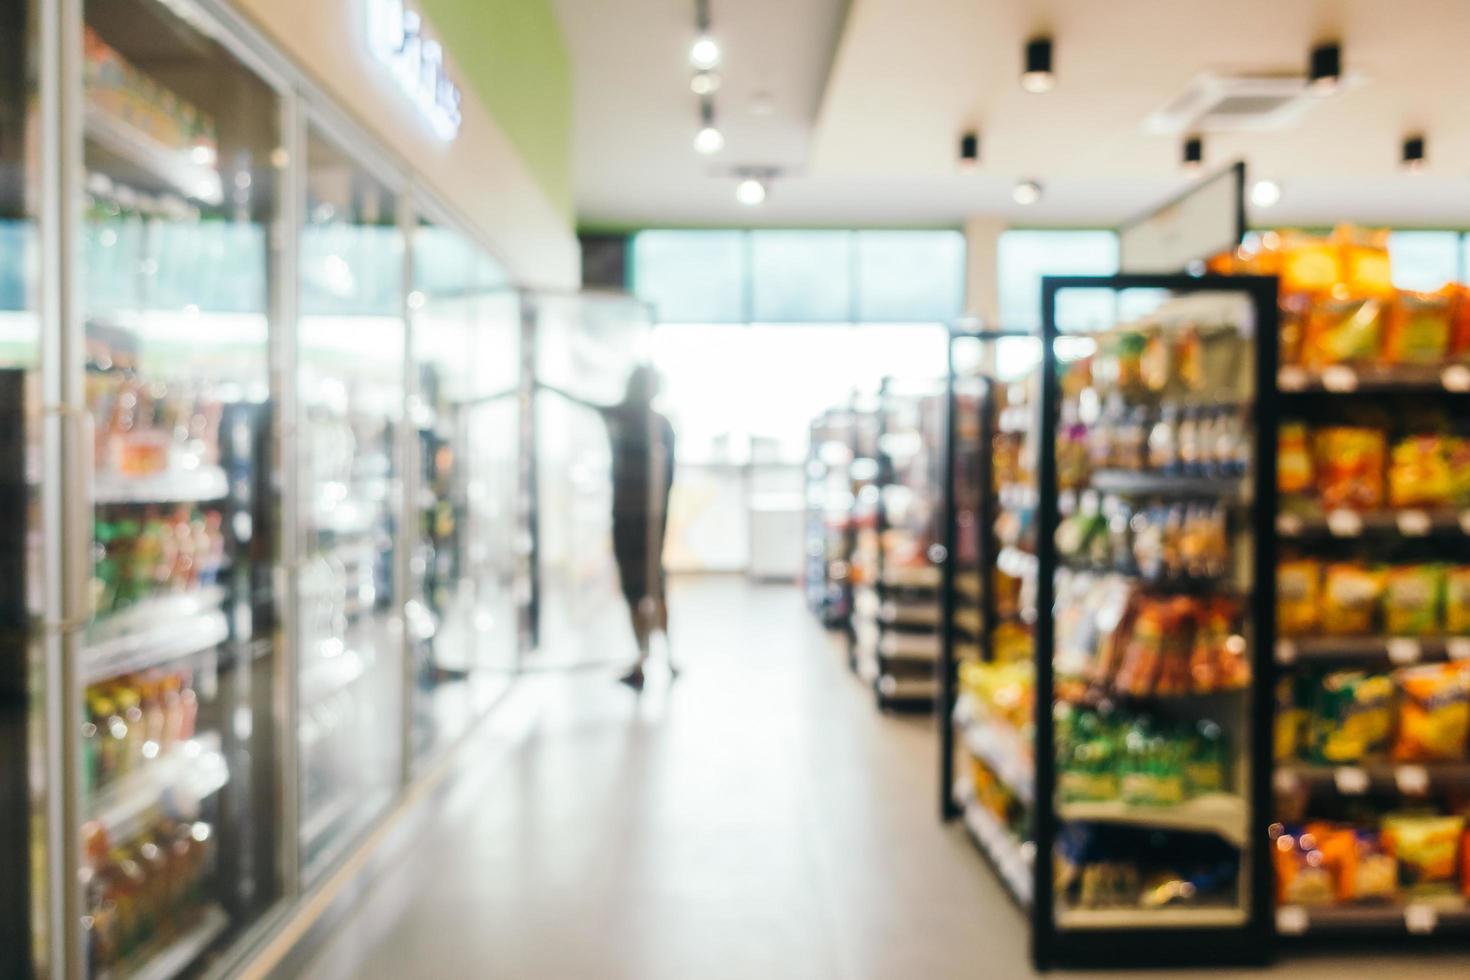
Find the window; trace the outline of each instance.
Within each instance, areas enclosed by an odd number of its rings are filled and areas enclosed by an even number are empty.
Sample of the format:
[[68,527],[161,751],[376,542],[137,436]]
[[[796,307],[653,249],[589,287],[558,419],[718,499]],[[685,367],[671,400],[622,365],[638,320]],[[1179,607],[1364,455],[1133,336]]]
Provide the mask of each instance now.
[[1438,290],[1448,282],[1458,281],[1462,278],[1461,257],[1461,235],[1452,231],[1394,231],[1389,235],[1389,248],[1395,286],[1401,289],[1424,291]]
[[[1117,273],[1119,259],[1117,235],[1111,231],[1083,230],[1015,230],[1002,233],[998,245],[998,295],[1001,326],[1012,330],[1040,330],[1041,278],[1047,275],[1109,275]],[[1087,292],[1071,291],[1064,298],[1064,306],[1058,310],[1058,320],[1080,329],[1110,321],[1114,314],[1112,291]]]

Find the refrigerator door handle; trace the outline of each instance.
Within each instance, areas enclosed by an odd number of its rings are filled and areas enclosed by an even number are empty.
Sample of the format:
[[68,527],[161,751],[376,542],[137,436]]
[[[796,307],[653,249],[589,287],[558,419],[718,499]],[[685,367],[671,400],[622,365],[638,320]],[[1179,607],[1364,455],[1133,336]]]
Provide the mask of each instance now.
[[[65,473],[70,479],[64,503],[63,525],[70,533],[63,539],[72,547],[73,535],[80,538],[91,521],[95,484],[95,424],[91,411],[66,404],[47,405],[46,412],[59,418],[62,423],[62,445],[65,456]],[[92,595],[92,562],[88,556],[66,555],[63,561],[64,578],[60,620],[46,622],[47,631],[65,634],[81,632],[91,625],[95,617],[94,599]]]

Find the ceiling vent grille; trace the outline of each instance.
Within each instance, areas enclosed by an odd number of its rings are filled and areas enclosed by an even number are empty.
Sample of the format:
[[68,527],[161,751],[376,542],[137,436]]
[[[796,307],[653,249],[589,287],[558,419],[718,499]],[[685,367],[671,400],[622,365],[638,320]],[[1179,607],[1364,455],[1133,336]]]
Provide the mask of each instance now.
[[1178,134],[1188,132],[1276,131],[1292,125],[1320,99],[1312,93],[1305,76],[1230,76],[1208,73],[1196,77],[1183,92],[1145,119],[1145,131],[1162,134]]

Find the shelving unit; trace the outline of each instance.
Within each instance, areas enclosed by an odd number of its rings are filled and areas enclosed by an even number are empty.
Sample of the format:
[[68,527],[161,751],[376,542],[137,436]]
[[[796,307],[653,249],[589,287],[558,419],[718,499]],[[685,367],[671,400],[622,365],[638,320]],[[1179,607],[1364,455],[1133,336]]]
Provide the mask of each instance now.
[[845,629],[851,612],[847,530],[853,501],[848,468],[851,462],[850,413],[834,407],[814,420],[809,431],[808,452],[804,470],[805,518],[805,559],[803,565],[803,582],[809,608],[828,629]]

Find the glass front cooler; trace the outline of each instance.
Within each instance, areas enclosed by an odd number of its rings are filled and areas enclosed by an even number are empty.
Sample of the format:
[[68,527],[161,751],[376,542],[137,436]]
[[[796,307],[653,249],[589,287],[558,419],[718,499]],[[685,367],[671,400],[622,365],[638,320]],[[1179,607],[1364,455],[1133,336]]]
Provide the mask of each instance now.
[[270,366],[272,253],[269,234],[279,207],[280,98],[200,22],[184,23],[163,4],[131,0],[85,4],[84,65],[85,198],[80,242],[86,407],[94,436],[89,467],[94,513],[89,618],[76,667],[80,719],[78,836],[83,942],[88,973],[95,976],[170,975],[191,966],[224,939],[248,926],[279,893],[273,702],[279,644],[274,562],[277,479]]
[[1266,956],[1270,908],[1264,831],[1270,779],[1263,753],[1269,717],[1266,674],[1274,597],[1270,502],[1274,485],[1273,348],[1256,340],[1275,336],[1276,288],[1274,279],[1118,278],[1045,280],[1039,504],[1033,572],[1038,577],[1038,796],[1035,958],[1043,965],[1106,961],[1206,963],[1260,960]]
[[405,332],[403,316],[404,236],[398,224],[399,195],[359,164],[315,122],[307,127],[305,220],[300,240],[301,303],[297,345],[300,556],[297,576],[298,642],[299,835],[303,880],[310,882],[386,807],[401,777],[403,668],[396,540],[401,493],[398,441],[403,411]]

